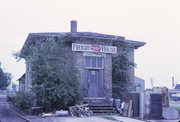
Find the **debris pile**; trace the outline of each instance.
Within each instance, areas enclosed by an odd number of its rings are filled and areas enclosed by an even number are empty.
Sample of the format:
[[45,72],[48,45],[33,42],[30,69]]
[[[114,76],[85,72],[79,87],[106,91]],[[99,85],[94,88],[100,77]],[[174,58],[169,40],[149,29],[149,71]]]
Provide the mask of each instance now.
[[84,104],[82,105],[78,105],[69,107],[69,112],[71,116],[75,116],[80,117],[89,116],[93,115],[93,112],[89,109],[88,104]]
[[123,112],[122,110],[122,116],[128,117],[132,117],[133,113],[132,106],[132,102],[134,101],[130,100],[129,102],[124,103],[124,105],[122,107]]
[[61,116],[69,116],[69,112],[65,110],[61,110],[59,111],[55,111],[55,115],[56,117]]
[[41,113],[43,114],[39,116],[43,117],[53,117],[54,115],[54,113]]

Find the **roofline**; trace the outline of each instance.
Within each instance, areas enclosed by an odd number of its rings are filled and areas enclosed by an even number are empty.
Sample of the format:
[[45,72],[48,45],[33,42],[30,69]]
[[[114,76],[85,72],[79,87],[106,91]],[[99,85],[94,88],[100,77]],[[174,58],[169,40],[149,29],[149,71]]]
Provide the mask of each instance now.
[[132,44],[136,50],[137,49],[140,47],[144,46],[146,43],[147,42],[143,42],[131,40],[126,40],[126,42]]
[[74,32],[76,33],[68,32],[63,32],[59,33],[29,33],[29,34],[20,52],[20,57],[24,58],[25,49],[30,42],[31,44],[32,38],[39,37],[53,37],[51,38],[59,37],[59,36],[64,34],[66,36],[64,37],[71,38],[77,38],[94,39],[105,40],[110,41],[114,41],[118,43],[128,43],[130,44],[136,49],[145,45],[146,44],[145,42],[141,42],[132,40],[126,40],[125,37],[112,35],[98,33],[88,32]]
[[145,81],[145,80],[139,77],[135,76],[134,78],[139,79]]
[[27,73],[25,73],[18,79],[17,80],[17,81],[22,80],[20,79],[25,78],[25,74]]

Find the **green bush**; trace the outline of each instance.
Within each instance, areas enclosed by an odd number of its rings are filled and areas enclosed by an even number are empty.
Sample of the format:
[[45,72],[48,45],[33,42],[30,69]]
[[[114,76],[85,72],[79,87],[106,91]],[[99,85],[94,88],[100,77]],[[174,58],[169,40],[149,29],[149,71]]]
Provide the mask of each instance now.
[[132,49],[129,45],[125,45],[123,48],[123,53],[118,55],[119,56],[113,57],[112,62],[112,89],[113,95],[112,93],[113,98],[120,99],[118,98],[123,99],[127,96],[127,94],[128,92],[132,90],[132,85],[130,81],[130,76],[129,72],[133,67],[134,69],[135,65],[134,63],[129,61],[128,54]]
[[11,102],[14,103],[15,102],[15,98],[16,98],[15,94],[8,94],[6,97],[7,102]]
[[[79,87],[76,77],[73,73],[75,72],[72,69],[70,70],[74,72],[66,71],[59,73],[60,69],[57,70],[48,68],[43,65],[42,67],[38,67],[38,69],[34,69],[35,67],[31,68],[34,72],[32,76],[33,76],[33,86],[32,90],[33,92],[36,96],[36,106],[43,106],[43,110],[48,112],[49,111],[64,109],[67,109],[69,105],[70,106],[75,105],[76,103],[80,98],[79,91]],[[38,73],[36,72],[37,70],[38,72]]]
[[[32,45],[27,48],[27,53],[25,57],[30,66],[31,71],[29,72],[32,78],[32,87],[31,91],[34,95],[33,97],[30,95],[21,93],[17,94],[16,99],[16,106],[24,110],[29,110],[32,105],[39,106],[43,107],[43,111],[46,112],[57,110],[66,109],[70,106],[74,105],[81,99],[81,95],[79,85],[80,87],[78,80],[77,81],[78,73],[78,72],[76,68],[72,65],[74,61],[70,60],[67,60],[71,57],[73,57],[73,53],[69,52],[67,56],[66,53],[68,51],[65,47],[67,43],[65,45],[65,41],[61,36],[58,38],[49,38],[43,39],[45,38],[38,38],[35,42],[37,43]],[[34,99],[31,98],[35,97]]]
[[32,107],[34,104],[34,98],[35,98],[31,93],[25,92],[20,92],[16,93],[16,96],[14,101],[14,105],[21,110],[25,111],[29,113],[33,112],[32,111]]

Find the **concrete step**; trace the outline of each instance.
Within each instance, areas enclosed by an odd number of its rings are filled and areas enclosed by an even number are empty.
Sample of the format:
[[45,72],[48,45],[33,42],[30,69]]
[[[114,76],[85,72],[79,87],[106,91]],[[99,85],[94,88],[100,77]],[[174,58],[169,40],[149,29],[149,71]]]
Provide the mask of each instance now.
[[95,113],[114,113],[114,111],[112,110],[92,110],[94,114]]
[[115,109],[111,106],[107,107],[109,106],[100,106],[98,107],[94,106],[89,107],[94,110],[99,110],[97,109],[102,110],[110,110]]
[[108,105],[109,106],[105,105],[101,105],[97,106],[98,105],[94,106],[89,106],[91,110],[94,114],[111,114],[116,113],[116,112],[113,107]]
[[92,99],[88,101],[88,104],[91,106],[112,106],[112,102],[109,101],[105,99]]

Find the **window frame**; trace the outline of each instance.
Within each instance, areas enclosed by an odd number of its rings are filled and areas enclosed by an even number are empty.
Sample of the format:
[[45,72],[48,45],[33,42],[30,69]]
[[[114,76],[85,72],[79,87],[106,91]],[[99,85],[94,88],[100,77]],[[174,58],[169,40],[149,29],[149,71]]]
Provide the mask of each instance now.
[[[87,69],[104,69],[104,58],[102,57],[96,57],[89,56],[85,56],[84,61],[84,67]],[[102,66],[100,67],[98,67],[98,58],[102,59],[101,64],[102,62]],[[90,62],[89,60],[90,64],[88,67],[87,64],[86,60],[87,62],[87,60],[85,59],[90,58]],[[94,65],[93,67],[92,61],[95,57],[95,68]]]

